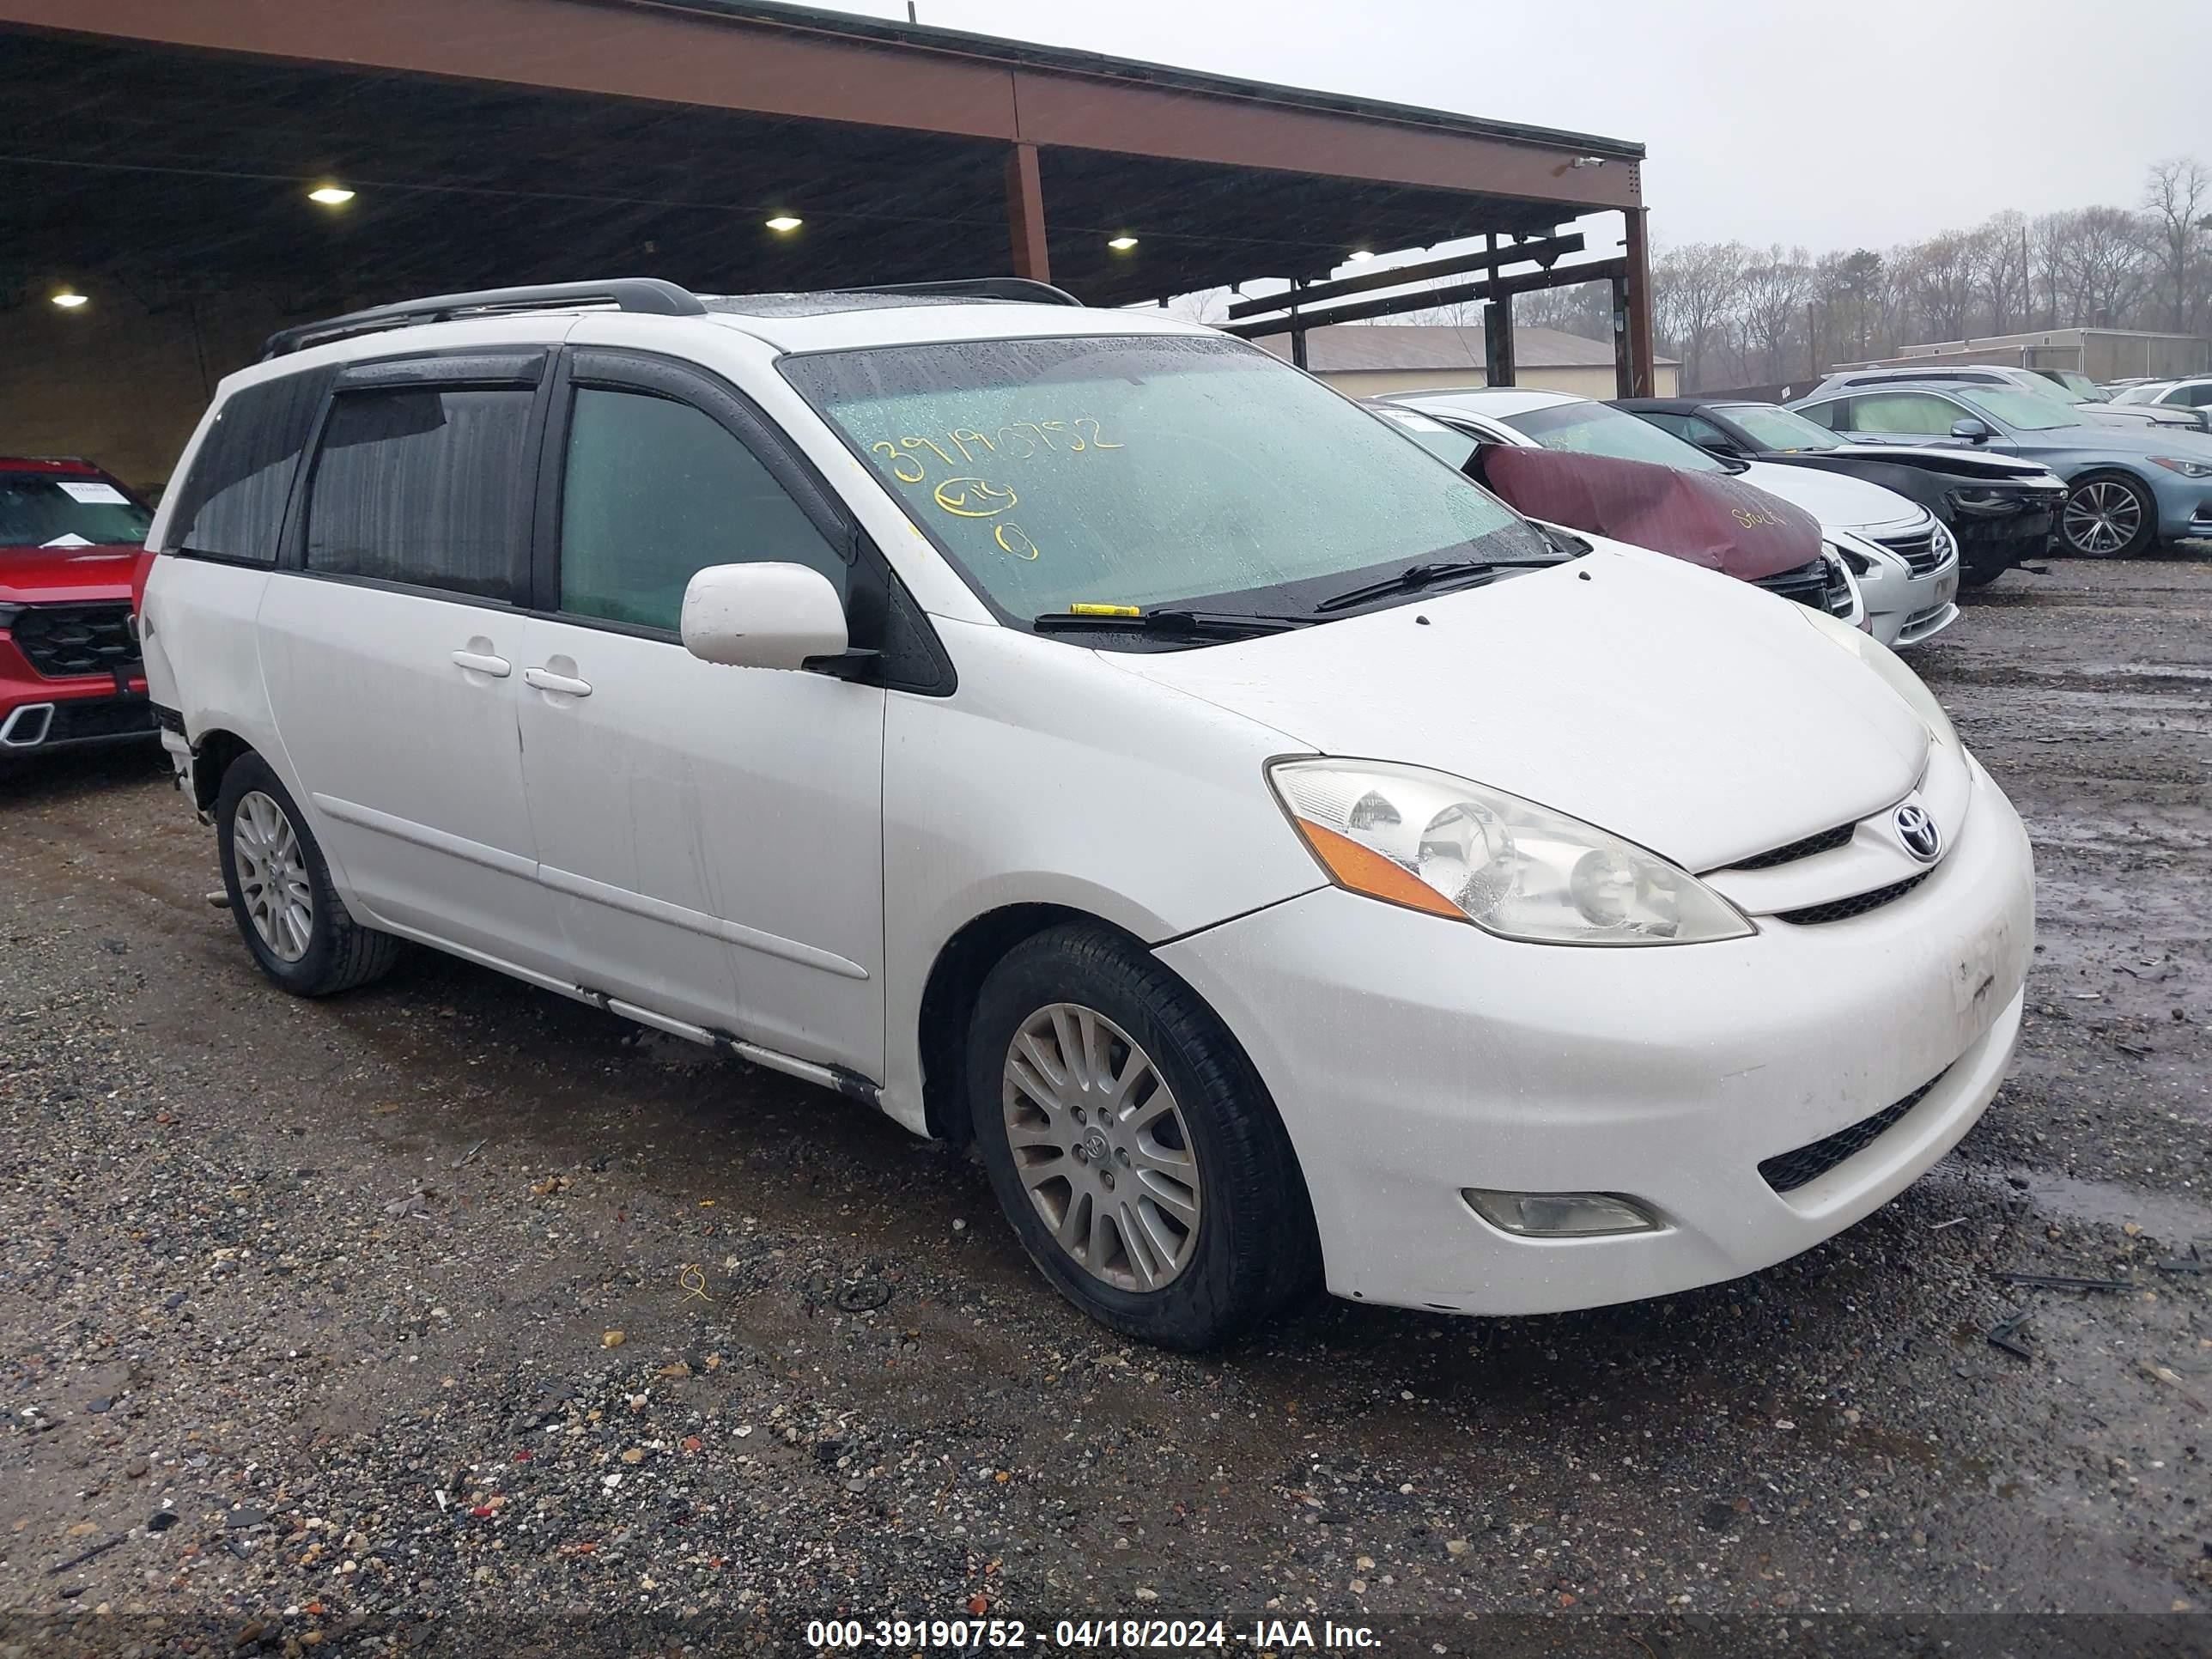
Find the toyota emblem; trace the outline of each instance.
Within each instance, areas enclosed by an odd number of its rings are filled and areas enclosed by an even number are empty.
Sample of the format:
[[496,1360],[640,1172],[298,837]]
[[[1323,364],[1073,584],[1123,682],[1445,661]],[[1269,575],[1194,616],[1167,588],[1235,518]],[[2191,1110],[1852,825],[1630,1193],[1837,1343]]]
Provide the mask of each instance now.
[[1907,852],[1923,863],[1934,863],[1942,850],[1942,838],[1939,828],[1932,815],[1919,805],[1909,803],[1897,808],[1893,815],[1893,824],[1899,841]]

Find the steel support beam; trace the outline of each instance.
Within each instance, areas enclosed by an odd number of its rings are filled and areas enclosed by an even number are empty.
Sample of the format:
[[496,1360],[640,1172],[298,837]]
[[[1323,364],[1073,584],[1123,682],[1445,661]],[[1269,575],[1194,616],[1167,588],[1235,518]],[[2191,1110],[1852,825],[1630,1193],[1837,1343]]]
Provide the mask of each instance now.
[[1007,211],[1013,275],[1042,282],[1051,281],[1037,148],[1034,143],[1018,143],[1010,146],[1006,159]]
[[1510,386],[1517,384],[1511,290],[1507,290],[1493,298],[1484,308],[1486,384],[1491,386]]
[[[1318,302],[1477,270],[1493,270],[1501,264],[1532,261],[1547,265],[1560,256],[1583,252],[1586,240],[1581,233],[1570,233],[1413,265],[1392,267],[1306,287],[1301,297],[1303,302]],[[1227,317],[1235,320],[1285,309],[1286,296],[1279,295],[1236,301],[1228,307]]]
[[1625,245],[1628,338],[1633,388],[1627,395],[1647,398],[1656,395],[1653,316],[1647,209],[1638,206],[1622,210],[1626,230]]
[[[1318,311],[1300,310],[1300,328],[1306,329],[1431,308],[1465,301],[1493,301],[1499,296],[1625,276],[1624,261],[1615,258],[1546,271],[1524,273],[1397,295]],[[1279,317],[1229,323],[1220,331],[1247,339],[1287,331],[1284,319]]]

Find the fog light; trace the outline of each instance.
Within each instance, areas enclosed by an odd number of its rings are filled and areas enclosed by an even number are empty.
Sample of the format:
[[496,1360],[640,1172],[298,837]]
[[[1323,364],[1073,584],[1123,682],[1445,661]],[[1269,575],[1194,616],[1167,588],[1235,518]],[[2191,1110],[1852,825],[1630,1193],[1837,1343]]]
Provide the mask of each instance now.
[[1480,1218],[1507,1233],[1525,1237],[1580,1237],[1657,1231],[1661,1224],[1642,1204],[1625,1195],[1591,1192],[1533,1193],[1462,1188],[1462,1197]]

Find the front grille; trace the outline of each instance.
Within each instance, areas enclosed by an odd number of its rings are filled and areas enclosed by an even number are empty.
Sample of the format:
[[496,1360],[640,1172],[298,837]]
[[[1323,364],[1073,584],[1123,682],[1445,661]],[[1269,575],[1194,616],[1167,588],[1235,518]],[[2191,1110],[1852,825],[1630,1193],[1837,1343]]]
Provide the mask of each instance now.
[[1827,591],[1830,577],[1826,560],[1816,560],[1804,565],[1758,580],[1753,585],[1784,598],[1819,609],[1828,610]]
[[1919,873],[1895,884],[1846,898],[1794,910],[1777,913],[1777,919],[1801,925],[1818,925],[1844,921],[1886,906],[1914,890],[1932,874],[1932,871]]
[[143,698],[130,697],[58,702],[45,738],[47,744],[150,733],[157,729],[151,703]]
[[1877,538],[1883,547],[1903,559],[1915,575],[1928,575],[1939,568],[1949,559],[1949,550],[1932,524],[1926,531],[1907,535]]
[[1847,569],[1840,558],[1823,560],[1827,570],[1827,583],[1824,594],[1825,608],[1829,614],[1839,617],[1848,617],[1858,605],[1858,599]]
[[1856,824],[1844,824],[1751,857],[1741,860],[1726,867],[1736,871],[1755,871],[1775,867],[1838,848],[1849,843],[1856,830]]
[[1777,1194],[1786,1194],[1806,1186],[1869,1147],[1907,1115],[1942,1080],[1940,1076],[1874,1115],[1815,1142],[1762,1161],[1757,1167],[1761,1176]]
[[139,648],[129,632],[130,605],[112,602],[79,605],[33,605],[18,613],[11,629],[17,646],[35,671],[48,678],[118,672],[133,677],[141,671]]

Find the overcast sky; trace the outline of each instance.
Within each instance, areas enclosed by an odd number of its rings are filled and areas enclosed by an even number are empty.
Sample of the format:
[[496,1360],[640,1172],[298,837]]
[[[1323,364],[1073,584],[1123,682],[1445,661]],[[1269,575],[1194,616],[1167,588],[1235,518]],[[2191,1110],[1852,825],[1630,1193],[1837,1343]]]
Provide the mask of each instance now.
[[[1643,141],[1649,150],[1644,184],[1657,240],[1875,247],[1972,224],[2008,206],[2032,213],[2094,203],[2136,205],[2148,163],[2181,152],[2212,159],[2212,0],[1361,0],[1354,5],[1251,0],[918,0],[921,21],[1230,74]],[[905,0],[851,0],[838,9],[902,18]]]

